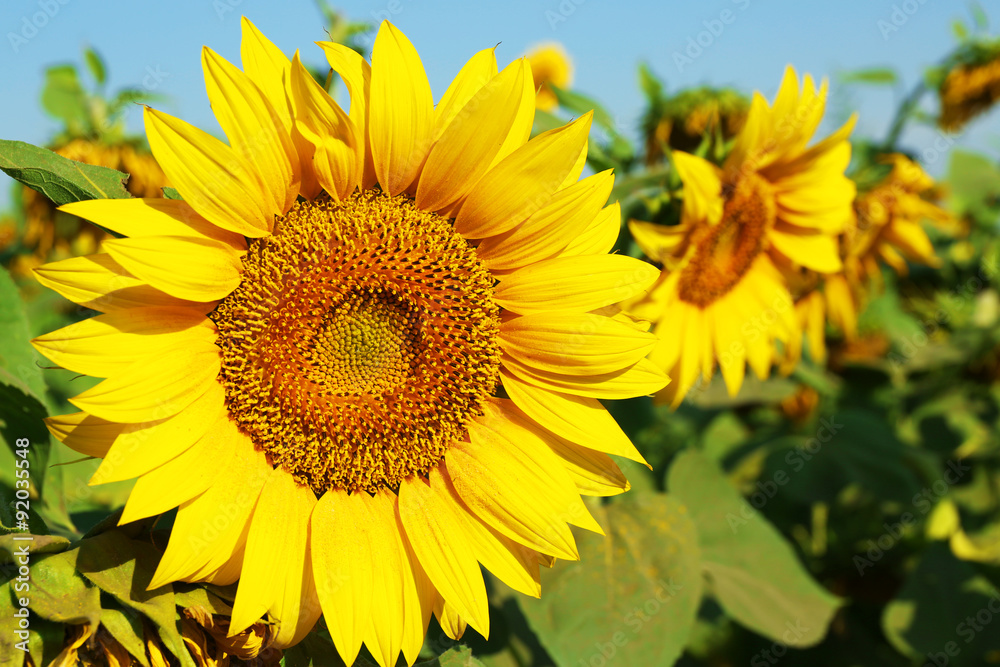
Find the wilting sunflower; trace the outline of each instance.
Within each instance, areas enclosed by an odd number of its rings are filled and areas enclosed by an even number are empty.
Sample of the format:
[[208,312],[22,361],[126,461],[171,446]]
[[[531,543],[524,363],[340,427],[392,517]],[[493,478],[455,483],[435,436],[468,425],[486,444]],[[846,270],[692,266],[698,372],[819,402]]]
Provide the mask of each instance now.
[[773,106],[756,92],[745,126],[721,168],[691,154],[675,151],[672,159],[685,188],[680,225],[669,227],[634,221],[630,226],[639,245],[648,256],[665,267],[652,291],[628,305],[634,315],[654,321],[660,339],[650,359],[675,379],[659,396],[677,406],[699,377],[711,379],[717,361],[729,391],[734,394],[741,387],[747,363],[762,380],[769,375],[776,340],[786,344],[800,336],[791,296],[782,271],[798,267],[822,273],[833,273],[842,269],[836,240],[849,221],[855,186],[844,174],[852,152],[847,138],[855,122],[853,118],[831,136],[807,148],[824,112],[827,84],[818,87],[807,74],[801,87],[794,69],[788,68]]
[[572,81],[572,64],[564,48],[559,43],[548,43],[536,47],[526,55],[530,66],[536,92],[536,108],[545,111],[550,111],[558,107],[558,100],[551,87],[553,85],[561,89],[569,86]]
[[65,209],[128,237],[105,242],[102,253],[42,266],[39,279],[65,296],[104,314],[35,340],[36,347],[64,368],[108,379],[71,400],[82,412],[50,419],[52,432],[75,450],[105,458],[91,484],[138,477],[121,519],[124,523],[180,507],[152,587],[176,580],[239,583],[229,633],[239,633],[266,613],[277,623],[274,645],[283,648],[301,640],[322,612],[342,658],[350,665],[364,642],[383,666],[416,659],[431,613],[454,638],[469,624],[486,636],[490,617],[480,563],[517,591],[539,596],[538,564],[578,557],[569,524],[601,531],[579,496],[619,494],[629,486],[608,453],[643,460],[598,400],[657,392],[667,379],[645,359],[655,338],[625,318],[603,314],[606,307],[647,288],[657,272],[638,260],[606,254],[617,238],[619,207],[604,208],[614,178],[607,171],[582,180],[590,115],[531,139],[535,93],[526,59],[497,72],[493,48],[474,55],[435,106],[419,56],[402,32],[383,22],[370,63],[344,45],[319,43],[352,95],[348,114],[314,81],[296,56],[291,61],[244,19],[241,71],[206,48],[202,54],[208,94],[229,145],[169,115],[147,108],[144,120],[152,151],[183,199],[99,200],[68,205]]
[[663,160],[665,147],[689,152],[695,150],[702,142],[705,136],[717,134],[724,141],[728,141],[737,135],[746,121],[749,103],[745,96],[734,90],[702,87],[682,91],[675,96],[653,100],[643,120],[647,164],[654,164]]
[[941,108],[938,123],[943,130],[957,132],[971,120],[988,110],[1000,100],[1000,43],[973,48],[969,62],[958,63],[947,72],[942,81],[938,90]]

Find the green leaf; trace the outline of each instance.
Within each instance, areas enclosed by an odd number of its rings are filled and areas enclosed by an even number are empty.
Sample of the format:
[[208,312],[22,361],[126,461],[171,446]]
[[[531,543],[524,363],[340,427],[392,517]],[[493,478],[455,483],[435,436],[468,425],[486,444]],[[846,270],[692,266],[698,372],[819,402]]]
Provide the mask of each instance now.
[[84,200],[103,198],[131,198],[124,186],[129,175],[105,167],[83,164],[58,155],[49,150],[18,141],[0,140],[0,170],[21,183],[41,193],[58,205]]
[[1000,169],[987,157],[966,151],[955,149],[951,154],[947,179],[955,212],[959,215],[968,215],[981,222],[988,222],[995,220],[1000,209]]
[[[987,662],[984,654],[1000,649],[1000,633],[982,621],[986,613],[996,622],[997,592],[986,579],[978,574],[973,566],[954,557],[946,543],[938,542],[928,548],[894,600],[886,606],[882,616],[882,626],[890,643],[906,655],[922,660],[934,656],[937,664],[981,665]],[[959,654],[960,660],[949,661]]]
[[77,571],[77,564],[80,553],[79,548],[61,553],[43,556],[33,560],[31,567],[31,584],[30,609],[42,617],[53,621],[70,624],[88,623],[94,625],[99,622],[101,613],[100,600],[100,590],[81,577]]
[[42,106],[51,115],[69,124],[80,126],[87,123],[89,115],[87,97],[79,82],[76,68],[72,65],[59,65],[49,68],[46,72],[46,82],[42,94]]
[[693,628],[702,594],[699,547],[690,514],[677,500],[658,493],[631,493],[616,502],[591,508],[594,516],[606,531],[606,537],[582,533],[578,540],[580,561],[558,563],[550,570],[542,570],[542,599],[520,598],[520,604],[538,639],[559,665],[591,664],[594,660],[623,665],[672,665],[679,657]]
[[616,123],[612,115],[597,101],[582,94],[562,89],[555,86],[550,86],[557,98],[561,107],[577,116],[582,115],[590,111],[594,112],[593,121],[596,125],[606,131],[612,138],[620,136]]
[[783,470],[787,475],[787,483],[783,485],[782,492],[802,503],[832,502],[844,488],[856,484],[880,499],[907,503],[920,489],[920,484],[912,469],[907,465],[909,450],[899,441],[891,427],[873,413],[860,410],[845,410],[820,421],[815,437],[799,439],[801,446],[788,449],[779,449],[770,456],[764,477],[772,480]]
[[988,17],[986,12],[980,2],[974,1],[970,3],[970,9],[975,27],[979,30],[984,31],[988,30]]
[[0,267],[0,368],[18,380],[18,386],[43,402],[46,395],[46,385],[40,366],[41,358],[28,341],[32,338],[28,320],[18,288],[6,270]]
[[952,33],[959,42],[963,42],[967,40],[969,36],[969,32],[964,23],[960,20],[957,19],[952,22]]
[[893,85],[897,83],[898,79],[897,73],[892,68],[868,68],[850,71],[840,74],[841,83],[853,83],[875,85]]
[[474,657],[470,648],[466,646],[460,646],[451,649],[433,660],[416,663],[415,667],[484,667],[484,663]]
[[183,200],[183,198],[180,194],[175,188],[169,187],[163,187],[162,190],[164,197],[168,199],[179,200]]
[[646,63],[639,63],[638,72],[640,86],[646,98],[649,105],[654,105],[662,101],[663,97],[663,84]]
[[130,655],[144,667],[149,667],[149,663],[146,657],[146,653],[141,616],[130,610],[124,610],[112,607],[106,607],[101,614],[101,624],[126,650]]
[[87,47],[84,52],[85,60],[89,70],[94,77],[98,85],[103,85],[106,80],[106,67],[102,58],[93,48]]
[[83,575],[102,590],[110,594],[125,606],[138,611],[153,622],[164,645],[186,667],[195,667],[193,662],[177,629],[175,600],[172,587],[168,584],[152,590],[147,589],[159,560],[159,551],[150,544],[130,539],[119,530],[111,530],[81,541],[78,568]]
[[[0,536],[0,566],[14,562],[14,556],[22,547],[27,546],[29,554],[36,554],[59,553],[65,550],[71,544],[67,538],[59,536],[17,533]],[[23,539],[29,537],[33,539]]]
[[839,603],[838,599],[816,583],[803,567],[789,544],[761,514],[755,512],[728,481],[721,471],[700,452],[689,449],[676,458],[668,473],[669,492],[685,504],[697,529],[704,571],[711,581],[714,596],[730,617],[750,629],[771,639],[795,647],[812,646],[822,640]]

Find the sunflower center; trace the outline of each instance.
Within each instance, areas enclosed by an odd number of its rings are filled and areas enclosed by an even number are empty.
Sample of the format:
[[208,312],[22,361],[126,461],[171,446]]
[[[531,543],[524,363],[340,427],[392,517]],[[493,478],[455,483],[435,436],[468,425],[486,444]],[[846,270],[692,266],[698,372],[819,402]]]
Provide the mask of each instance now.
[[252,241],[244,259],[242,284],[213,311],[223,355],[222,379],[230,415],[272,461],[320,494],[330,488],[374,492],[380,488],[397,489],[404,477],[427,472],[439,463],[453,441],[467,437],[466,424],[479,414],[497,384],[499,363],[499,309],[493,301],[493,278],[479,261],[475,251],[445,218],[416,209],[410,199],[367,190],[339,203],[326,198],[297,204],[276,224],[273,235]]
[[761,252],[765,249],[767,232],[773,224],[776,216],[776,205],[768,183],[761,177],[752,173],[740,176],[734,184],[724,186],[725,201],[721,220],[717,224],[704,227],[693,240],[693,256],[682,271],[678,284],[679,297],[684,301],[700,307],[705,307],[722,297],[737,285]]

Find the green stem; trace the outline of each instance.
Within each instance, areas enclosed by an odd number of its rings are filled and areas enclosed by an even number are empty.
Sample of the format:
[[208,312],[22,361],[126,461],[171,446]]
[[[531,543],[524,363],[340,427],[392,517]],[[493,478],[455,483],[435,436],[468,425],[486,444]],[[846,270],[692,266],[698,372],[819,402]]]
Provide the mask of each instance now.
[[887,152],[893,150],[906,124],[912,117],[914,112],[917,107],[922,96],[927,90],[926,85],[922,79],[904,99],[897,110],[888,134],[882,145],[882,149]]

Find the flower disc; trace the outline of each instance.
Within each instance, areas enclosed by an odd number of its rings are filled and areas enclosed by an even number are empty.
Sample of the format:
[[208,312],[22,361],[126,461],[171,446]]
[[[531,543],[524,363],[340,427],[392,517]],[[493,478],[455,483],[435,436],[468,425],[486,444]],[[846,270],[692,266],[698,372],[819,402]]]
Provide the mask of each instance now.
[[328,198],[297,204],[277,223],[274,235],[253,241],[243,261],[243,283],[210,314],[218,328],[228,409],[235,420],[276,463],[319,493],[331,488],[374,493],[381,487],[396,489],[406,476],[426,473],[440,461],[452,440],[465,438],[468,420],[483,413],[482,405],[497,384],[499,364],[499,309],[492,300],[493,281],[466,240],[454,232],[448,219],[416,209],[405,195],[391,198],[376,190],[357,193],[340,204]]

